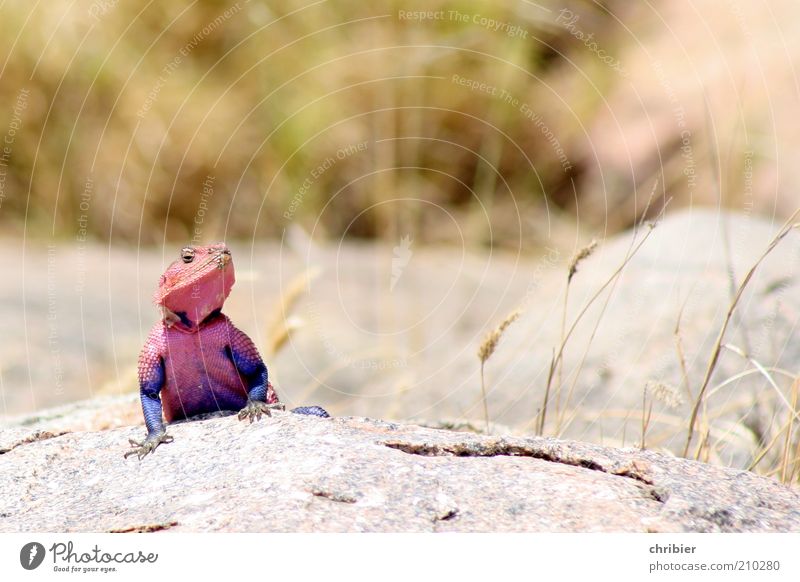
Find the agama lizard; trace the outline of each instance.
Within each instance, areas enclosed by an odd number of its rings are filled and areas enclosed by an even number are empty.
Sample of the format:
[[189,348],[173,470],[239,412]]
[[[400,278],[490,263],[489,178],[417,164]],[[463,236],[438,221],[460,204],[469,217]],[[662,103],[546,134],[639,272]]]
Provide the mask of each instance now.
[[[174,437],[167,435],[162,416],[169,422],[215,411],[239,411],[238,418],[252,421],[271,414],[271,409],[284,409],[268,377],[268,371],[252,340],[235,326],[220,310],[235,281],[234,269],[231,253],[223,242],[215,245],[183,247],[180,259],[171,264],[162,276],[153,300],[162,310],[162,320],[152,328],[139,356],[138,369],[141,403],[148,434],[143,442],[130,440],[132,447],[124,456],[136,455],[140,459],[152,452],[162,443],[170,443]],[[294,408],[292,412],[323,417],[329,416],[325,410],[317,406]]]

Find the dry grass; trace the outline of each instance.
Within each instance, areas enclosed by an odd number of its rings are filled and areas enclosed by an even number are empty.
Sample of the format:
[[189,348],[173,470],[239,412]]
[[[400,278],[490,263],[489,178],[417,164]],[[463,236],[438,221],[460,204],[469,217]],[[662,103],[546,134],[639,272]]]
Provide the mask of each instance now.
[[781,455],[780,474],[780,478],[781,482],[786,483],[791,482],[797,462],[796,456],[792,461],[792,469],[789,468],[791,452],[794,449],[793,444],[793,434],[798,402],[798,392],[800,392],[800,378],[796,378],[792,384],[791,394],[792,396],[788,427],[783,445],[783,451]]
[[683,315],[688,299],[691,294],[689,294],[679,310],[678,315],[673,333],[676,351],[681,371],[681,382],[688,397],[692,399],[692,392],[686,359],[681,332],[681,326]]
[[[580,322],[594,303],[607,288],[611,287],[594,327],[567,395],[563,410],[559,411],[558,424],[556,434],[560,433],[566,411],[587,355],[620,275],[648,238],[668,207],[670,200],[666,200],[660,211],[656,220],[649,222],[644,222],[654,197],[660,179],[655,180],[647,205],[642,214],[642,218],[634,231],[630,246],[621,264],[584,304],[565,334],[563,327],[566,316],[569,286],[580,262],[592,254],[596,248],[594,241],[579,251],[568,264],[566,288],[562,314],[562,331],[558,350],[554,349],[536,425],[536,434],[541,435],[545,433],[546,420],[554,378],[563,365],[564,352],[570,338]],[[560,374],[557,383],[557,402],[560,409],[561,397]],[[644,236],[637,242],[639,233],[643,225],[646,229]]]
[[485,365],[495,352],[500,340],[505,332],[512,323],[517,320],[521,313],[518,308],[507,315],[505,319],[494,329],[488,333],[479,348],[477,353],[480,363],[481,393],[484,415],[485,425],[487,434],[490,434],[490,419],[485,381]]
[[[648,228],[646,233],[642,240],[633,247],[622,263],[589,299],[579,312],[567,332],[562,338],[559,347],[552,357],[544,392],[542,405],[540,409],[537,430],[538,435],[544,434],[548,405],[555,371],[562,363],[564,352],[568,342],[578,325],[589,309],[608,287],[616,281],[629,262],[647,240],[656,224],[652,223]],[[579,374],[578,370],[566,400],[565,407],[567,407],[571,397],[572,390]],[[587,352],[594,336],[594,332],[587,345]],[[596,325],[598,326],[603,313],[601,313]]]
[[297,303],[306,292],[310,283],[319,276],[322,271],[318,268],[312,268],[294,277],[289,283],[274,307],[272,315],[267,319],[266,336],[267,340],[264,346],[264,352],[266,356],[273,356],[283,348],[289,340],[292,333],[302,326],[302,321],[292,316],[292,312]]
[[[569,263],[562,307],[561,332],[561,341],[564,341],[566,333],[566,323],[569,300],[569,293],[572,280],[577,271],[579,264],[593,254],[598,245],[596,239],[592,239],[589,244],[579,250],[572,258]],[[558,363],[557,370],[556,393],[559,399],[560,399],[563,377],[563,360]],[[555,404],[558,412],[560,409],[560,400]]]
[[591,256],[596,249],[598,245],[597,241],[594,238],[588,245],[580,249],[572,258],[569,264],[568,270],[567,281],[569,283],[577,272],[580,263]]
[[646,438],[648,429],[652,415],[652,410],[653,404],[651,399],[648,405],[647,394],[649,385],[645,385],[643,390],[642,405],[641,435],[640,448],[645,451],[646,447]]
[[[291,219],[311,226],[317,219],[326,236],[387,237],[395,220],[418,224],[420,241],[439,236],[437,206],[464,218],[468,242],[482,245],[490,228],[496,245],[502,244],[506,225],[513,224],[515,208],[571,207],[573,190],[549,141],[518,110],[500,99],[453,82],[453,75],[498,87],[542,111],[565,149],[579,149],[584,121],[604,105],[588,91],[576,92],[566,109],[544,78],[559,81],[567,64],[576,80],[592,69],[593,83],[616,74],[606,67],[598,68],[593,54],[572,41],[569,30],[544,21],[526,4],[457,0],[390,0],[381,3],[321,2],[220,3],[214,0],[158,2],[143,6],[114,1],[96,22],[87,12],[88,4],[54,0],[46,9],[15,0],[0,7],[0,61],[0,127],[5,133],[20,89],[31,93],[9,164],[9,191],[29,193],[5,199],[0,219],[5,224],[25,224],[30,234],[73,236],[81,214],[91,237],[155,245],[167,239],[184,241],[192,237],[205,179],[215,177],[202,228],[205,238],[279,237],[287,222],[283,216],[307,180],[312,181]],[[399,11],[454,11],[519,25],[529,34],[514,39],[470,22],[446,19],[420,21],[398,18]],[[350,225],[350,220],[371,205],[411,193],[432,203],[396,212],[383,204]],[[592,11],[592,25],[608,30],[602,46],[610,51],[623,38],[614,36],[615,17],[605,11]],[[338,158],[340,149],[366,142],[366,151]],[[94,185],[88,211],[80,207],[89,177]],[[331,158],[336,164],[315,177],[311,173]],[[536,151],[535,177],[528,157]],[[228,19],[221,16],[233,6],[238,7]],[[348,184],[341,196],[329,196]],[[548,46],[562,47],[555,55]]]
[[[696,428],[697,420],[701,407],[705,405],[705,394],[718,363],[725,336],[735,310],[747,286],[759,266],[763,261],[791,231],[798,226],[794,221],[800,213],[800,209],[797,209],[773,238],[761,255],[751,267],[738,287],[734,296],[728,307],[726,315],[716,340],[688,422],[688,427],[686,441],[683,452],[683,456],[688,456]],[[695,458],[699,457],[695,453]]]

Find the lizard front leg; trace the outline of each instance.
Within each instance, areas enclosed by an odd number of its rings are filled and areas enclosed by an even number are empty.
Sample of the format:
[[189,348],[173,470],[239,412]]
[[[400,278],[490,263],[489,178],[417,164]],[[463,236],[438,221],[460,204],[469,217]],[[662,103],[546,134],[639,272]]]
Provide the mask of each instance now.
[[242,332],[231,325],[232,331],[231,342],[226,351],[235,368],[245,382],[247,391],[247,404],[238,414],[239,421],[248,419],[252,422],[259,419],[263,416],[270,416],[273,409],[284,410],[284,405],[279,402],[268,379],[268,370],[251,340]]
[[[226,347],[226,352],[246,384],[248,395],[248,401],[245,407],[240,411],[238,416],[240,420],[248,419],[251,421],[260,419],[262,415],[271,416],[271,410],[277,409],[284,410],[285,406],[280,403],[277,395],[269,382],[267,368],[251,339],[243,332],[230,323],[229,334],[230,344]],[[326,418],[330,415],[320,406],[297,407],[291,411],[295,413]]]
[[140,395],[143,413],[148,433],[144,441],[137,441],[129,439],[132,448],[124,454],[125,458],[136,455],[140,460],[149,453],[153,453],[159,444],[172,442],[173,436],[167,435],[162,416],[162,404],[160,396],[160,392],[163,387],[166,375],[163,357],[159,355],[144,353],[140,359],[139,368]]

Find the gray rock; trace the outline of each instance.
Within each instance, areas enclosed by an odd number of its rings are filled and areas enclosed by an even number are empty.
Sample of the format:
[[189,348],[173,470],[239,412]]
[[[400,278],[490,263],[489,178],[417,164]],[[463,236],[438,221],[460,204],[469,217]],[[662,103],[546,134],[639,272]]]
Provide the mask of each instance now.
[[[674,214],[658,225],[616,282],[603,293],[579,324],[566,349],[563,388],[560,400],[566,422],[558,426],[556,410],[559,396],[551,394],[546,432],[618,446],[640,442],[644,387],[650,382],[662,383],[673,389],[657,399],[651,390],[648,401],[653,403],[653,415],[648,431],[649,444],[681,454],[685,442],[689,416],[732,295],[723,235],[723,219],[728,221],[731,245],[731,264],[738,284],[766,247],[779,227],[748,216],[694,210]],[[800,234],[792,231],[758,268],[736,311],[724,342],[733,349],[724,349],[709,386],[707,404],[708,450],[704,452],[713,462],[747,468],[759,450],[780,431],[788,419],[792,380],[800,355],[796,331],[800,322]],[[553,347],[560,343],[561,300],[550,293],[529,302],[526,314],[509,329],[488,368],[493,419],[519,428],[536,415],[541,405]],[[569,325],[579,310],[622,263],[631,246],[632,236],[629,232],[607,242],[579,268],[570,293]],[[685,357],[688,385],[684,380],[674,332],[682,309],[680,340]],[[745,352],[771,372],[778,390],[747,360],[733,350]],[[563,279],[557,289],[563,294]]]
[[[310,322],[273,361],[282,393],[292,402],[318,402],[340,413],[434,421],[444,418],[480,422],[483,415],[477,350],[485,333],[500,322],[515,304],[523,304],[524,314],[507,331],[486,367],[491,421],[523,434],[533,432],[543,401],[551,357],[560,342],[562,305],[569,253],[554,251],[538,260],[517,265],[501,260],[440,261],[436,269],[430,256],[415,253],[393,294],[382,294],[378,271],[366,282],[375,281],[373,295],[364,295],[365,278],[377,261],[365,250],[362,257],[345,253],[322,257],[319,264],[334,265],[340,281],[317,280],[297,312]],[[650,381],[667,387],[647,396],[654,409],[647,433],[649,446],[680,454],[684,447],[690,413],[732,295],[732,280],[741,281],[780,226],[745,214],[722,213],[708,209],[691,209],[668,215],[656,228],[614,284],[610,285],[583,317],[566,347],[562,391],[550,395],[545,434],[620,446],[640,443],[644,388]],[[737,309],[725,341],[733,348],[724,350],[709,386],[707,408],[691,451],[708,435],[701,459],[746,469],[787,422],[792,375],[800,358],[800,344],[795,337],[800,320],[800,234],[793,232],[776,248],[755,273]],[[629,232],[602,241],[594,255],[582,262],[571,286],[567,324],[622,264],[631,247],[633,234]],[[680,339],[688,374],[685,382],[677,349],[675,329],[682,308]],[[749,362],[731,349],[745,352],[771,373],[778,390]],[[764,467],[774,466],[777,446],[762,461]],[[724,228],[729,230],[730,262],[726,259]],[[348,361],[346,355],[361,353],[364,359]],[[301,389],[316,382],[316,390]]]
[[[264,354],[279,395],[290,406],[320,404],[338,415],[360,415],[385,418],[482,425],[479,365],[476,353],[484,335],[521,302],[526,312],[505,334],[486,368],[491,420],[517,434],[531,434],[542,403],[551,356],[559,341],[566,266],[572,251],[550,251],[540,258],[415,247],[404,268],[391,246],[320,245],[308,253],[272,245],[235,247],[239,280],[225,311],[262,346],[268,345],[269,323],[276,314],[299,322],[281,351]],[[735,277],[741,279],[779,226],[752,216],[694,209],[667,216],[613,286],[602,295],[577,328],[565,351],[564,388],[551,396],[545,434],[617,446],[634,445],[640,441],[643,390],[650,380],[674,387],[678,402],[655,398],[647,442],[650,448],[682,453],[690,410],[731,295],[723,241],[723,220],[728,220]],[[118,249],[79,251],[61,246],[51,267],[43,251],[10,255],[38,257],[26,274],[25,290],[0,285],[10,300],[0,303],[0,316],[12,330],[27,329],[25,342],[16,333],[0,338],[0,382],[4,386],[2,412],[28,412],[81,398],[136,390],[135,362],[145,334],[158,315],[148,302],[165,258],[148,251],[139,258]],[[797,372],[800,344],[795,338],[800,319],[800,234],[787,237],[756,273],[738,309],[726,342],[748,353],[773,374],[778,391],[741,356],[725,349],[712,381],[708,403],[708,444],[701,459],[745,469],[786,424],[791,375]],[[570,292],[568,321],[621,264],[631,244],[631,232],[601,241],[597,252],[581,264]],[[299,274],[319,268],[322,274],[305,285],[297,302],[285,312],[275,307]],[[109,417],[105,429],[141,421],[134,396]],[[681,338],[688,371],[688,387],[684,384],[673,333],[682,306]],[[48,319],[48,267],[52,272],[58,318]],[[58,326],[60,341],[55,353],[45,337],[51,324]],[[776,445],[758,468],[775,466]],[[59,423],[28,425],[47,431]],[[81,276],[87,280],[80,294],[75,290]],[[86,343],[74,335],[85,328]]]
[[0,531],[122,532],[169,531],[465,532],[650,531],[800,531],[800,492],[750,473],[701,464],[648,451],[624,450],[545,438],[488,437],[352,417],[323,419],[280,413],[252,425],[227,417],[175,424],[168,429],[176,439],[141,461],[122,458],[129,438],[141,438],[144,429],[136,427],[58,435],[20,427],[5,430],[0,440]]

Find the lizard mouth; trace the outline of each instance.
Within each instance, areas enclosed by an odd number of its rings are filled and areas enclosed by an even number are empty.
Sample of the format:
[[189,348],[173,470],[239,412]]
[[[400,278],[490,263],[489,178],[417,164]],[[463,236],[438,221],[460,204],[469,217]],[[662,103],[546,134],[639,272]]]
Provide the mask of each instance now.
[[220,251],[214,256],[213,260],[216,265],[218,269],[222,269],[229,264],[232,258],[230,251],[226,247]]
[[162,304],[168,296],[185,288],[191,287],[197,289],[197,285],[213,273],[227,272],[232,266],[232,256],[226,245],[222,244],[204,248],[189,248],[191,254],[187,253],[191,262],[187,262],[186,258],[182,258],[182,262],[177,260],[163,276],[156,297],[156,303]]

